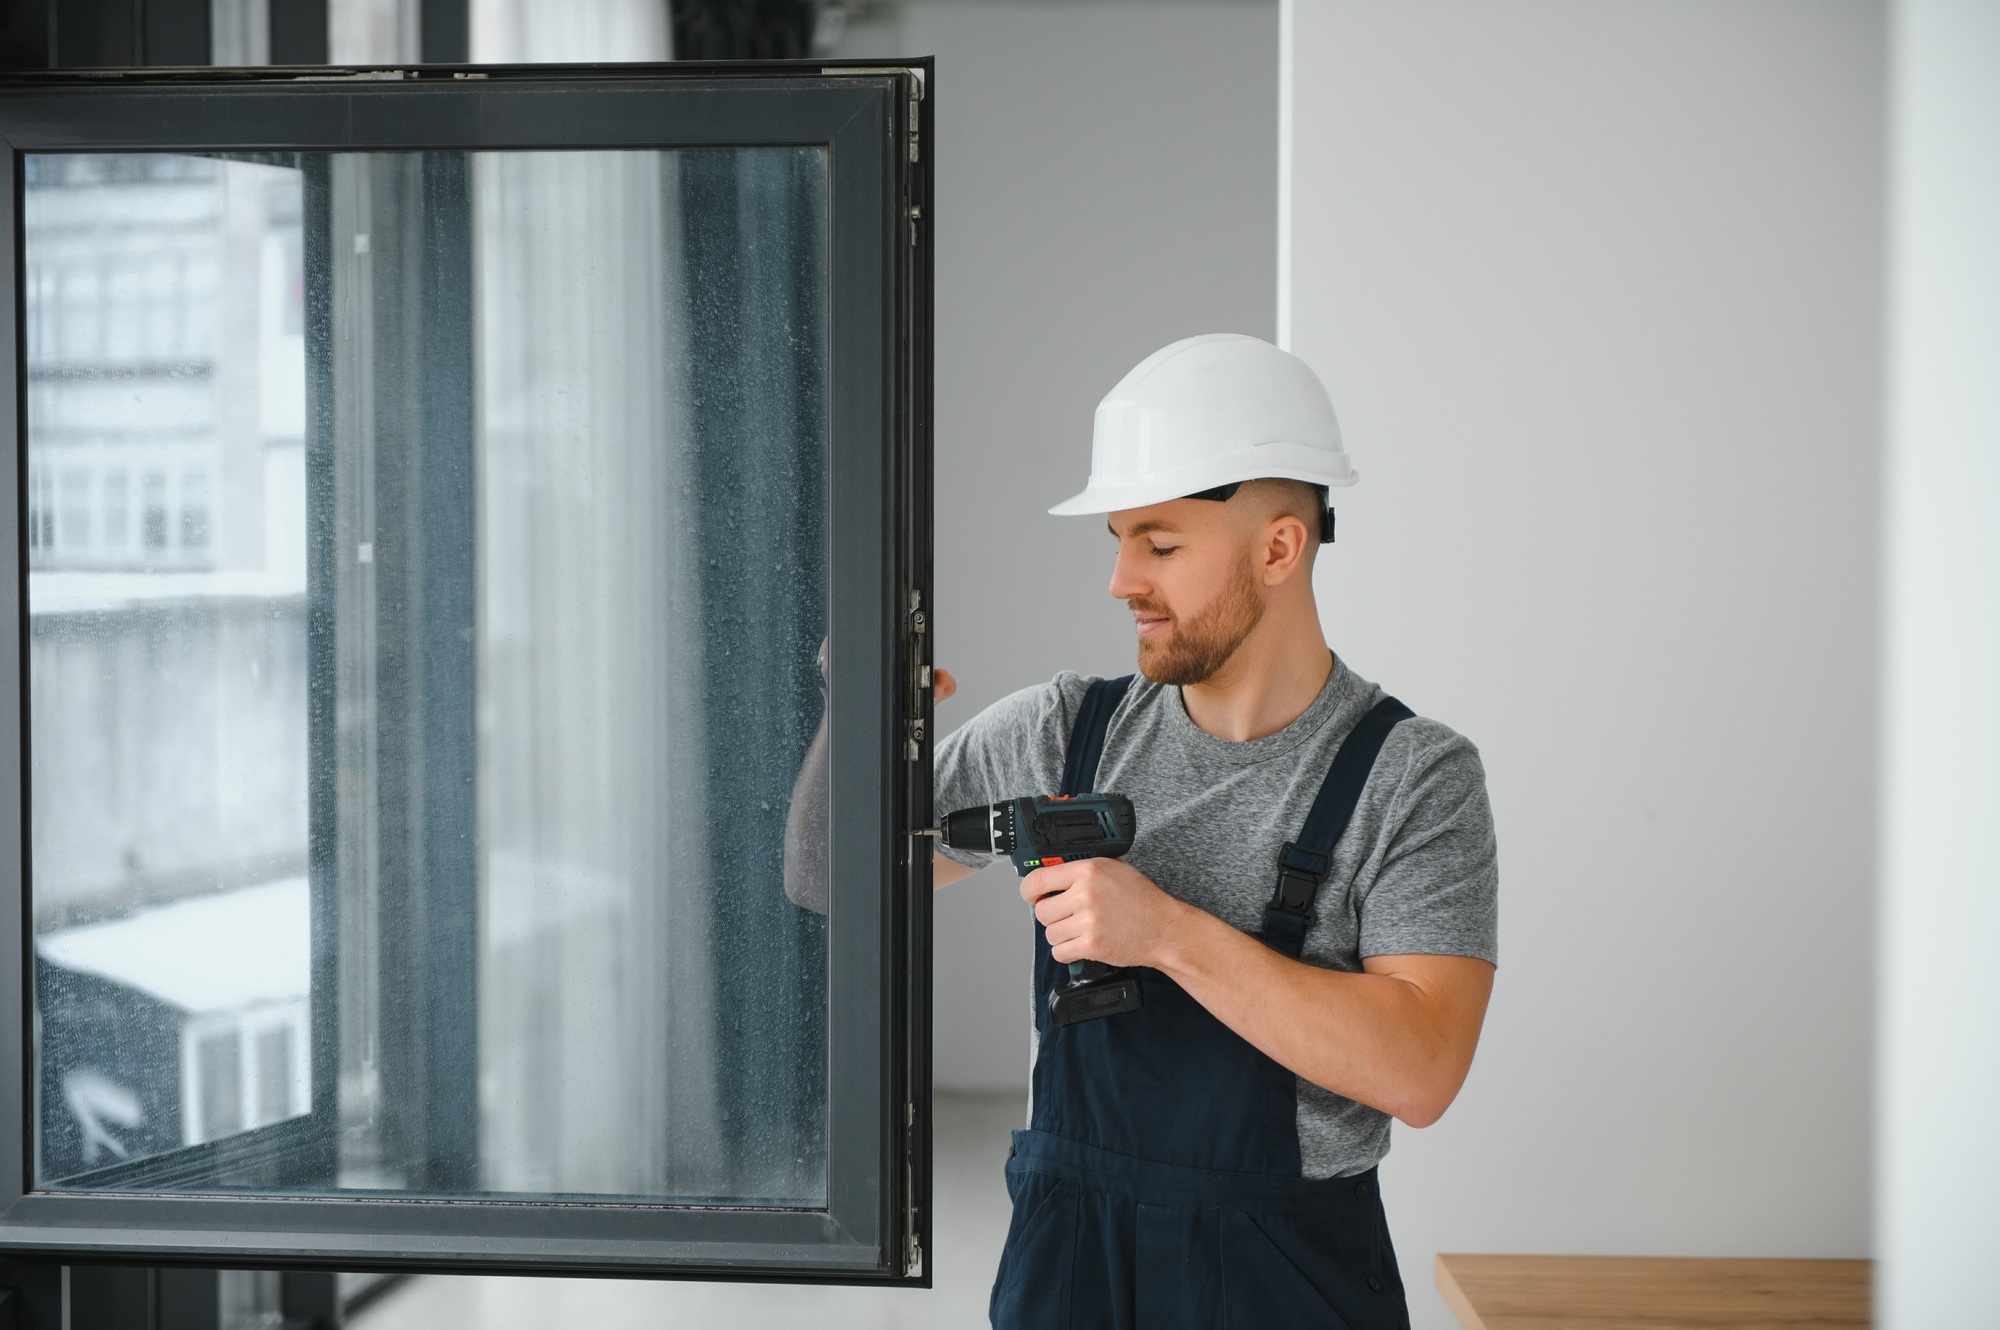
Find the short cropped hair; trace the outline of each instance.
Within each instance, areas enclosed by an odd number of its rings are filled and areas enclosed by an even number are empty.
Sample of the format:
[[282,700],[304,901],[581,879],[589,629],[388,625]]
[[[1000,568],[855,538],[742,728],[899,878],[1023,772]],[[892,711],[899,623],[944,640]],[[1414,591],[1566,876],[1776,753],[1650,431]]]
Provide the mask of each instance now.
[[1293,515],[1305,525],[1309,538],[1308,558],[1328,533],[1323,528],[1327,503],[1327,491],[1324,487],[1301,481],[1282,478],[1263,478],[1244,482],[1243,489],[1247,497],[1264,506],[1268,516]]

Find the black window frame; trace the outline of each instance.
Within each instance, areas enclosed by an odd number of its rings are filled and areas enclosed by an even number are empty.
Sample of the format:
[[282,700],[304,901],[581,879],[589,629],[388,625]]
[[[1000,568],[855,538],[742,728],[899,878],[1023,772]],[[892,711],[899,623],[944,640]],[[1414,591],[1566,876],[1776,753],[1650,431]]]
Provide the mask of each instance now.
[[[422,66],[12,74],[0,80],[0,150],[7,154],[0,291],[13,310],[0,334],[0,359],[16,404],[5,423],[16,464],[0,474],[0,672],[19,705],[0,719],[0,854],[12,907],[0,909],[0,991],[15,995],[16,1019],[0,1022],[0,1251],[12,1260],[437,1272],[496,1271],[930,1286],[924,1252],[930,1205],[930,894],[931,763],[929,667],[931,560],[930,60],[889,65],[839,61],[588,66]],[[828,1190],[824,1209],[705,1207],[576,1198],[178,1194],[35,1190],[27,599],[24,505],[27,442],[22,217],[25,154],[49,152],[291,152],[726,147],[822,146],[829,159],[829,624],[833,827],[828,1006]]]

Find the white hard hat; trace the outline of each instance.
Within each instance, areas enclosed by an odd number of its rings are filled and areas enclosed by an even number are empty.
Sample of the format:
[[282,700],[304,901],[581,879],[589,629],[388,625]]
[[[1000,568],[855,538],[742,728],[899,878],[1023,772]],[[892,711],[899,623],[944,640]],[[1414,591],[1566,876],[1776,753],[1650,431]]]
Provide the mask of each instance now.
[[1093,514],[1137,508],[1252,479],[1285,478],[1322,486],[1347,486],[1359,480],[1345,453],[1330,398],[1314,372],[1299,358],[1257,338],[1238,334],[1207,334],[1175,342],[1142,360],[1100,403],[1095,414],[1091,470],[1086,490],[1048,510],[1055,515]]

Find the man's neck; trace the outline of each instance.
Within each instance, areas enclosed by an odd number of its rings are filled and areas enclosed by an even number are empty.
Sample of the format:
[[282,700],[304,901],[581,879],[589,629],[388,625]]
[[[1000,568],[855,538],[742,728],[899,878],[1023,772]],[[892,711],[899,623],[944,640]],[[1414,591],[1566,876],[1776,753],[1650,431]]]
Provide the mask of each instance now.
[[1331,675],[1335,658],[1325,643],[1315,607],[1309,600],[1303,608],[1282,612],[1275,605],[1219,671],[1203,683],[1183,686],[1182,695],[1187,712],[1198,728],[1221,739],[1240,742],[1266,737],[1286,728],[1312,705]]

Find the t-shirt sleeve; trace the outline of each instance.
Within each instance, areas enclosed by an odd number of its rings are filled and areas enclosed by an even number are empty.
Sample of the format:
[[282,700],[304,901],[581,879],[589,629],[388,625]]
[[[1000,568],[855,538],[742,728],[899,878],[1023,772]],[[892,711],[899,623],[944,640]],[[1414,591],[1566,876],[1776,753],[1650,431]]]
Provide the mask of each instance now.
[[[1024,689],[994,703],[938,743],[935,753],[933,806],[940,817],[957,810],[1029,795],[1055,793],[1060,785],[1068,728],[1090,679],[1066,672],[1047,684]],[[940,847],[940,854],[974,869],[992,862],[994,856]]]
[[1461,955],[1497,963],[1497,848],[1483,765],[1472,742],[1434,722],[1406,721],[1381,757],[1400,756],[1403,766],[1391,798],[1379,866],[1359,903],[1359,955]]

